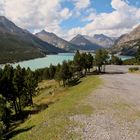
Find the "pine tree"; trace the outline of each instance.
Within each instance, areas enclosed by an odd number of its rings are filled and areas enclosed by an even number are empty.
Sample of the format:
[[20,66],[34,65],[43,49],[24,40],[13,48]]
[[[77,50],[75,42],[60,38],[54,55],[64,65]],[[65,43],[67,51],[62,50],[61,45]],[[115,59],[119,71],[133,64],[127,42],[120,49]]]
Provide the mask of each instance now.
[[95,57],[95,63],[98,68],[98,72],[100,73],[102,69],[102,65],[104,65],[104,73],[105,71],[105,66],[108,60],[109,56],[108,57],[108,52],[106,50],[100,49],[98,50],[97,51]]
[[24,80],[24,74],[26,73],[23,73],[22,68],[18,65],[15,70],[14,72],[13,83],[13,84],[15,91],[17,99],[16,98],[18,105],[17,106],[19,114],[20,113],[22,113],[22,108],[23,106],[22,105],[24,104],[22,100],[23,97],[24,99],[25,95]]
[[28,68],[26,72],[25,81],[24,85],[25,83],[26,96],[27,98],[25,99],[29,101],[27,102],[31,105],[33,105],[33,98],[32,100],[33,95],[35,95],[37,84],[38,86],[38,82],[35,77],[35,74]]
[[52,63],[49,68],[49,71],[50,79],[54,79],[56,69],[54,65],[53,67]]
[[93,56],[89,53],[88,52],[86,62],[88,71],[90,71],[90,70],[93,66]]
[[55,80],[59,82],[59,86],[61,81],[62,80],[61,77],[61,65],[59,63],[56,68],[55,76]]
[[82,69],[83,71],[83,62],[82,57],[79,51],[77,51],[74,57],[74,66],[77,73],[78,71],[78,76],[82,75],[81,74]]
[[65,88],[66,82],[69,78],[69,69],[68,65],[66,61],[63,61],[63,63],[61,67],[60,74],[60,78],[61,78],[63,82],[63,85]]

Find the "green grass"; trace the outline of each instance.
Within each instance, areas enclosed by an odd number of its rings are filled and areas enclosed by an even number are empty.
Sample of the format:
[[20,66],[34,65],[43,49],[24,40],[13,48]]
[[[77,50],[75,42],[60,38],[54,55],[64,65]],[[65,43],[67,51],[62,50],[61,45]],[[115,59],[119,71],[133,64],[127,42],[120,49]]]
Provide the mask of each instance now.
[[87,104],[85,98],[89,95],[91,91],[95,89],[102,83],[99,77],[97,76],[90,76],[85,78],[81,79],[81,83],[73,87],[68,88],[64,89],[58,89],[55,93],[54,95],[44,94],[48,91],[43,90],[43,91],[44,92],[34,99],[35,103],[37,104],[53,102],[48,108],[35,115],[31,115],[24,123],[20,124],[20,126],[16,128],[15,134],[17,135],[13,136],[12,140],[60,140],[77,139],[80,135],[73,132],[68,132],[69,128],[78,125],[77,123],[71,120],[70,121],[70,116],[72,116],[78,114],[83,114],[87,115],[91,114],[93,110],[91,106]]

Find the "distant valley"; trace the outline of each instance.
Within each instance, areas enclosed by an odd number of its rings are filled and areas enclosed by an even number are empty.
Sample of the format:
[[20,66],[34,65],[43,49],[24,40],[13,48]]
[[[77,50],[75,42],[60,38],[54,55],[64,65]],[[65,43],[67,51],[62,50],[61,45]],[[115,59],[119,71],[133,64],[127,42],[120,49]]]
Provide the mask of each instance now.
[[74,52],[77,50],[92,50],[96,51],[96,50],[104,48],[108,50],[109,50],[110,53],[116,53],[126,55],[135,55],[139,46],[140,46],[140,26],[139,26],[129,33],[121,36],[122,37],[116,38],[118,37],[109,37],[103,34],[96,34],[92,36],[83,35],[79,34],[77,35],[69,41],[65,40],[62,38],[53,33],[48,32],[44,30],[35,34],[35,35],[32,34],[26,30],[22,29],[17,26],[12,22],[5,17],[4,16],[0,16],[0,52],[1,50],[0,57],[0,62],[1,64],[5,63],[21,61],[40,57],[43,57],[48,54],[54,54],[66,52]]

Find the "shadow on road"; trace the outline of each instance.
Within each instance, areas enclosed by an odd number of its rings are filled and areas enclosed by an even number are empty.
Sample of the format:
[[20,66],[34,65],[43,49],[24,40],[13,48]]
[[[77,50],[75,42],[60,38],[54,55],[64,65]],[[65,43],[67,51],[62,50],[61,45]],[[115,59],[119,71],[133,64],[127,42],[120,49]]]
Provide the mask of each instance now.
[[126,72],[117,72],[113,71],[115,72],[106,72],[103,74],[112,74],[110,75],[117,74],[126,74]]

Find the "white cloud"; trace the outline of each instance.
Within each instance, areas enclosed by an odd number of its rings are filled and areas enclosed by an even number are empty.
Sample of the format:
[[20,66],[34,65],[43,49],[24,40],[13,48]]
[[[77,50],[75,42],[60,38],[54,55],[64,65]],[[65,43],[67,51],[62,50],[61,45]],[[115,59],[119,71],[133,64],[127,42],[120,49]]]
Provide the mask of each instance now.
[[72,14],[68,8],[64,8],[60,13],[61,18],[63,19],[67,19],[72,16]]
[[[69,38],[69,39],[73,37],[78,34],[92,35],[96,33],[102,33],[106,34],[110,36],[118,36],[129,31],[133,28],[140,23],[140,9],[130,5],[129,4],[126,0],[111,0],[111,5],[113,9],[113,11],[109,13],[103,13],[97,14],[96,10],[91,6],[91,0],[0,0],[0,15],[4,15],[7,17],[19,26],[23,28],[25,28],[34,32],[36,32],[42,29],[46,29],[47,31],[56,33],[57,34],[62,37]],[[72,17],[75,20],[79,20],[82,22],[87,22],[87,24],[83,27],[76,27],[71,29],[67,31],[63,29],[62,30],[61,24],[63,21]],[[74,5],[74,9],[70,9],[66,7],[62,7],[61,3],[66,1],[70,2]]]
[[90,7],[90,0],[73,0],[74,2],[75,8],[78,10],[84,9],[88,7],[89,5]]
[[130,6],[127,1],[121,0],[112,0],[111,3],[111,5],[114,10],[110,13],[102,13],[98,14],[92,13],[87,17],[87,21],[90,20],[92,21],[85,26],[80,28],[81,27],[74,28],[70,30],[69,29],[68,35],[71,37],[75,36],[78,33],[80,33],[88,35],[92,35],[96,33],[102,33],[106,34],[110,36],[120,36],[120,35],[128,32],[135,26],[140,22],[140,8],[137,8],[133,6]]
[[4,2],[2,3],[0,3],[0,5],[4,7],[4,12],[3,14],[19,26],[23,28],[29,29],[29,30],[33,31],[37,31],[42,29],[46,29],[47,31],[54,32],[58,34],[62,31],[61,30],[60,23],[64,20],[68,19],[71,15],[71,13],[69,9],[67,8],[62,8],[61,5],[61,0],[52,0],[54,1],[48,0],[4,0]]
[[4,0],[1,0],[0,3],[0,15],[3,15],[4,13]]

